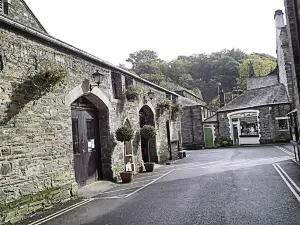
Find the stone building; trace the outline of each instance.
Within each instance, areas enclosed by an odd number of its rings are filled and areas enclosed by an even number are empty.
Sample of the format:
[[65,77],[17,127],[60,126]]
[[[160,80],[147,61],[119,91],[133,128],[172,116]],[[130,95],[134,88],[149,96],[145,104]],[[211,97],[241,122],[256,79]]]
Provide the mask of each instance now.
[[280,142],[289,140],[290,135],[287,114],[291,108],[287,93],[283,84],[279,83],[277,74],[271,74],[263,77],[253,77],[248,79],[248,85],[247,90],[217,111],[218,129],[219,135],[228,139],[232,140],[234,145],[269,143]]
[[[56,203],[66,201],[77,195],[77,188],[86,185],[99,179],[113,179],[116,175],[114,168],[124,168],[124,164],[130,161],[134,171],[138,172],[143,165],[143,161],[148,160],[159,163],[178,156],[177,152],[180,146],[180,120],[169,110],[161,110],[167,99],[187,107],[199,104],[195,101],[186,98],[147,81],[79,49],[65,43],[49,35],[23,0],[0,0],[0,156],[0,224],[17,221],[27,215]],[[158,134],[150,143],[150,156],[144,150],[145,144],[139,135],[139,128],[146,124],[154,125]],[[116,141],[115,132],[120,126],[130,126],[135,132],[133,141],[125,145]],[[137,98],[130,98],[127,91],[136,89]],[[58,78],[65,78],[60,86],[55,86]],[[61,76],[52,80],[54,71]],[[198,112],[201,117],[201,108]]]
[[296,92],[297,82],[295,82],[295,75],[293,69],[292,55],[290,51],[289,30],[289,26],[285,26],[283,14],[282,10],[277,10],[274,17],[276,28],[276,41],[277,63],[277,69],[266,76],[250,76],[247,81],[247,90],[238,96],[225,106],[218,110],[217,114],[218,126],[218,134],[231,140],[235,144],[252,144],[282,142],[290,140],[291,128],[294,122],[289,119],[288,115],[297,104],[298,98],[298,93]]
[[207,118],[213,115],[213,111],[208,108],[206,103],[204,102],[203,98],[199,97],[187,90],[175,91],[185,99],[181,101],[183,105],[183,110],[184,112],[182,116],[181,131],[182,135],[181,139],[183,147],[187,149],[200,149],[205,146],[204,136],[203,121]]
[[299,141],[299,125],[300,119],[299,115],[300,105],[299,97],[300,91],[300,46],[299,29],[300,21],[299,23],[300,13],[300,0],[284,0],[286,16],[286,26],[284,23],[284,16],[282,10],[277,10],[275,13],[275,19],[277,26],[277,30],[280,34],[284,43],[283,48],[285,51],[285,53],[281,59],[283,68],[286,64],[287,69],[286,70],[290,73],[292,78],[290,82],[292,90],[290,92],[293,109],[289,114],[291,126],[292,139],[295,141]]

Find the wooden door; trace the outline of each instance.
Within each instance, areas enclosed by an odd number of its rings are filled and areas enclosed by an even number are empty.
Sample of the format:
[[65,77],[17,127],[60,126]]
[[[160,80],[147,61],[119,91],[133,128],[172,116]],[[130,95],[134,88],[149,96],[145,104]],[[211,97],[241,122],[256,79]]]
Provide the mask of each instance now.
[[213,147],[214,145],[213,131],[211,127],[205,127],[204,130],[205,142],[205,146],[208,147]]
[[80,185],[78,186],[83,186],[93,182],[101,178],[101,162],[99,150],[99,142],[98,121],[97,116],[95,111],[90,109],[72,109],[72,122],[73,142],[74,160],[75,174],[76,182]]

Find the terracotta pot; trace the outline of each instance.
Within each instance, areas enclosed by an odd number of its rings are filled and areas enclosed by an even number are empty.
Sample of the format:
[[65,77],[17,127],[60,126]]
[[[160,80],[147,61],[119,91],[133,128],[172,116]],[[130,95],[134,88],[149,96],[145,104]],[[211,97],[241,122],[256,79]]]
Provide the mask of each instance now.
[[147,172],[153,172],[154,168],[154,163],[146,163],[144,164],[146,171]]
[[133,173],[131,172],[122,172],[121,171],[120,176],[122,180],[122,183],[130,183],[133,179]]

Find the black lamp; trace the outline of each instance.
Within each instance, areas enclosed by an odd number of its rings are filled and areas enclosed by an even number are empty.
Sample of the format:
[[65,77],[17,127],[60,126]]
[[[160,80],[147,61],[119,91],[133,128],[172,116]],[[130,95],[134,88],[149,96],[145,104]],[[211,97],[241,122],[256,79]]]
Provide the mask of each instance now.
[[151,89],[148,93],[148,96],[151,101],[154,97],[154,91],[153,93]]
[[105,75],[99,72],[99,70],[96,70],[96,72],[92,74],[93,79],[96,84],[97,85],[94,85],[90,84],[90,91],[92,91],[93,87],[97,86],[98,88],[99,86],[103,81]]

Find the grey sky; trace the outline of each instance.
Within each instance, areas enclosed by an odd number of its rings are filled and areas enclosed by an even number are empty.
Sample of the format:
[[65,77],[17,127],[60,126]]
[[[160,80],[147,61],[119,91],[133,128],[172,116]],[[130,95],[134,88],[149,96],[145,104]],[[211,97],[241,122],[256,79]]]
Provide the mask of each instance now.
[[129,53],[144,49],[150,49],[156,51],[161,59],[172,60],[179,55],[189,55],[199,53],[218,51],[224,48],[240,48],[247,52],[262,52],[275,55],[275,28],[273,16],[276,9],[283,9],[283,0],[153,0],[35,0],[25,0],[44,26],[51,35],[114,64],[124,63]]

